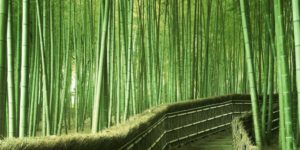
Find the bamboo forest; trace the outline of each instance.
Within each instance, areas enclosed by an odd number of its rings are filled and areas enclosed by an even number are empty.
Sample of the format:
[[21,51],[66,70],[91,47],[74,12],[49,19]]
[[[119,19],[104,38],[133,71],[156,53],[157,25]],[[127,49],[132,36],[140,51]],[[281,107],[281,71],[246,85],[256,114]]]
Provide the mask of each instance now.
[[300,0],[0,0],[0,150],[117,150],[121,149],[148,150],[172,149],[185,150],[300,150],[300,13],[299,8]]

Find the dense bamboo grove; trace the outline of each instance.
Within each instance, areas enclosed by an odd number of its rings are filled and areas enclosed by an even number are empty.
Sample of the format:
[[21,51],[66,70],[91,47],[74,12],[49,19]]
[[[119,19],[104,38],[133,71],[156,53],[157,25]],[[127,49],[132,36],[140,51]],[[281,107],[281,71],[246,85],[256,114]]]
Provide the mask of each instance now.
[[[57,135],[78,132],[90,132],[95,133],[105,128],[124,122],[131,116],[158,105],[203,97],[235,93],[251,93],[256,142],[261,148],[267,143],[271,133],[273,93],[279,93],[280,121],[280,132],[279,141],[281,149],[295,149],[300,130],[300,102],[299,95],[300,91],[299,0],[293,0],[178,0],[21,0],[0,0],[0,137],[20,137]],[[256,95],[263,95],[263,99],[259,100]]]

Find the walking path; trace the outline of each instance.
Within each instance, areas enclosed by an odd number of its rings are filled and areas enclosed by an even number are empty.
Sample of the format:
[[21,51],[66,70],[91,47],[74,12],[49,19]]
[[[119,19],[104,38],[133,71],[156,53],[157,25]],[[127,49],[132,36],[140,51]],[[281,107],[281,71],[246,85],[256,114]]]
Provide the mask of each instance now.
[[198,140],[174,149],[175,150],[233,150],[232,141],[232,135],[231,130],[225,130],[227,131],[220,132],[216,134],[203,138],[202,138]]

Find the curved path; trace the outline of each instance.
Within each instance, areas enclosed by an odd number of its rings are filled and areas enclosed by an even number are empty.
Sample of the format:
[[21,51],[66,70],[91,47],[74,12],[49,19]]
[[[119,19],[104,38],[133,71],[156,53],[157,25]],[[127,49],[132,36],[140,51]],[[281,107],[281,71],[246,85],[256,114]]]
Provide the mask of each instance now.
[[186,145],[182,145],[181,147],[174,148],[174,150],[233,150],[232,141],[232,135],[231,130],[225,130],[225,131],[217,133],[213,135],[203,138],[197,140]]

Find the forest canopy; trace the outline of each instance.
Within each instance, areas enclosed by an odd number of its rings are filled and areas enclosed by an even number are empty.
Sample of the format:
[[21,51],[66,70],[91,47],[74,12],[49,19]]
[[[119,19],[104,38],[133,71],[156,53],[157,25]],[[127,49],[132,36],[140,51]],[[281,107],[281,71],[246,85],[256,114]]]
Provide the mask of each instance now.
[[[235,93],[250,93],[252,97],[252,108],[256,139],[256,143],[264,142],[265,134],[270,132],[270,124],[273,105],[272,98],[273,93],[280,93],[279,104],[281,112],[281,138],[289,145],[295,143],[293,129],[300,131],[299,100],[300,82],[299,15],[298,0],[187,0],[21,0],[0,0],[0,137],[19,137],[57,135],[79,132],[90,132],[94,133],[125,121],[130,117],[145,110],[159,105],[210,96],[214,96]],[[263,100],[259,103],[256,95],[263,95]]]

